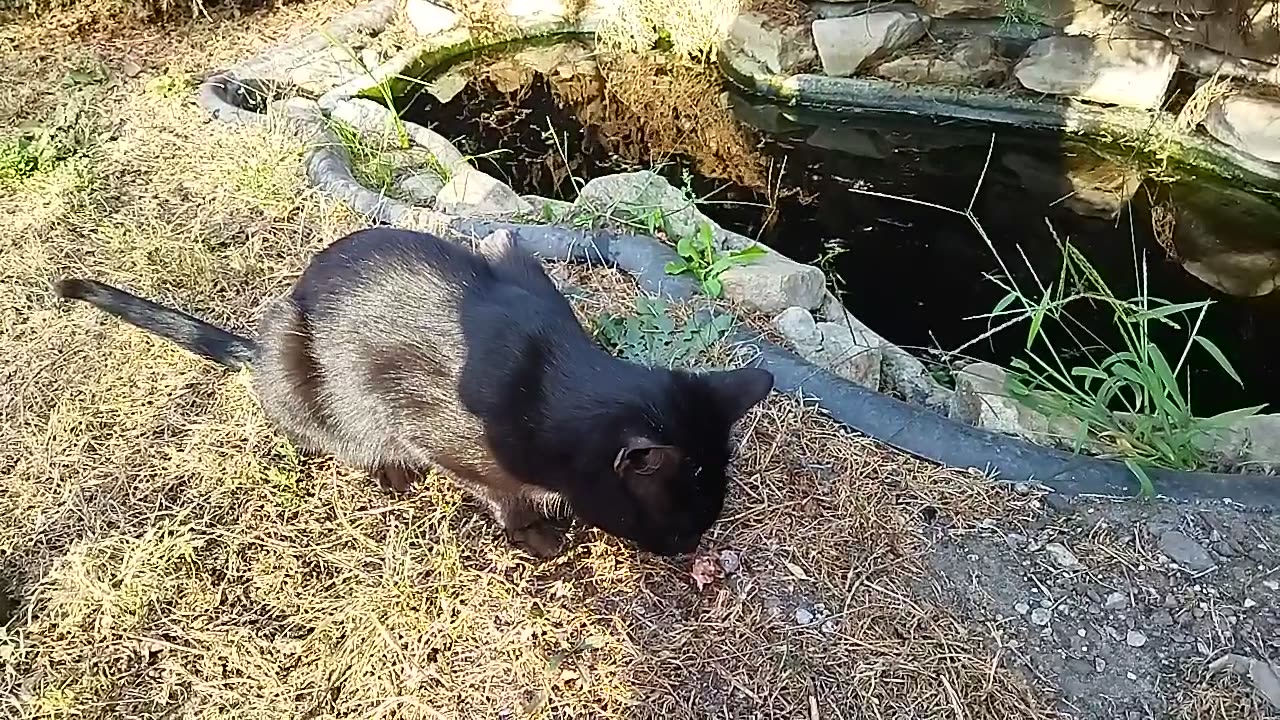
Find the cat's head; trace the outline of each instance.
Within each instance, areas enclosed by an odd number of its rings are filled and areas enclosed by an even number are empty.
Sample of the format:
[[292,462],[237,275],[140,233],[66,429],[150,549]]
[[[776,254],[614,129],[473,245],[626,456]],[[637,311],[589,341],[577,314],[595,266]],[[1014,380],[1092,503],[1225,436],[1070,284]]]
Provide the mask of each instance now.
[[731,432],[733,425],[770,393],[774,380],[769,371],[753,368],[695,374],[673,372],[661,393],[635,421],[622,423],[607,452],[597,452],[592,481],[571,489],[568,498],[578,518],[615,536],[632,540],[643,549],[661,555],[691,553],[722,511],[727,485],[726,473],[732,455]]

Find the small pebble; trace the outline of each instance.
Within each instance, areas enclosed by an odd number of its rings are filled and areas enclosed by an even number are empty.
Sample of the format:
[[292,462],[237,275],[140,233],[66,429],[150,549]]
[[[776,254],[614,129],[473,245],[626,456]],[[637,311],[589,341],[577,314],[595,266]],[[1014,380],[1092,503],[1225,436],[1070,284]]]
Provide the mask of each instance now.
[[1127,634],[1125,640],[1127,645],[1137,648],[1145,645],[1147,641],[1146,635],[1136,630],[1130,630]]
[[1251,608],[1255,607],[1258,603],[1251,598],[1246,598],[1243,602],[1243,607],[1247,609],[1247,608]]
[[1272,580],[1265,580],[1261,583],[1271,591],[1280,591],[1280,581]]
[[1103,607],[1108,610],[1120,610],[1124,609],[1128,606],[1129,600],[1128,596],[1124,593],[1117,591],[1108,594]]
[[804,608],[797,608],[794,615],[796,623],[799,625],[809,625],[814,619],[814,615],[808,610]]
[[741,556],[737,551],[731,550],[722,550],[719,557],[721,566],[725,572],[731,574],[737,572],[741,566]]
[[1085,629],[1082,628],[1077,630],[1077,635],[1082,638],[1086,637],[1087,633]]
[[1131,681],[1135,681],[1138,679],[1136,675],[1132,672],[1128,672],[1127,674],[1126,672],[1126,677]]
[[1031,611],[1030,618],[1032,623],[1039,626],[1047,626],[1050,622],[1052,618],[1052,613],[1050,610],[1043,608],[1037,608]]
[[1095,660],[1095,668],[1097,672],[1103,672],[1107,665],[1106,661],[1101,657],[1096,657]]
[[1044,546],[1044,550],[1050,557],[1053,562],[1059,567],[1065,570],[1071,570],[1080,568],[1081,564],[1076,556],[1066,547],[1059,543],[1049,543]]
[[1014,605],[1014,609],[1018,614],[1023,615],[1030,611],[1030,606],[1025,602],[1019,602]]

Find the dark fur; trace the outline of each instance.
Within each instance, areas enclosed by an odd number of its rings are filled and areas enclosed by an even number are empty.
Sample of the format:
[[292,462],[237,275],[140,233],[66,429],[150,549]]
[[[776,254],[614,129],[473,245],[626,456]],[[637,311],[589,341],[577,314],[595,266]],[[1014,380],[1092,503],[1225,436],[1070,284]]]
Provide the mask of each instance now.
[[263,313],[256,342],[224,332],[193,317],[89,280],[62,280],[56,288],[63,297],[82,299],[135,325],[230,367],[252,364],[256,392],[267,416],[303,450],[331,454],[371,472],[386,486],[402,491],[431,467],[442,468],[489,507],[511,541],[540,557],[557,553],[562,538],[545,517],[562,502],[581,520],[662,555],[690,552],[720,514],[725,493],[731,426],[772,389],[773,377],[759,368],[697,374],[640,366],[614,358],[592,342],[539,263],[501,234],[481,241],[476,251],[427,234],[384,228],[354,232],[316,255],[287,297],[271,302]]

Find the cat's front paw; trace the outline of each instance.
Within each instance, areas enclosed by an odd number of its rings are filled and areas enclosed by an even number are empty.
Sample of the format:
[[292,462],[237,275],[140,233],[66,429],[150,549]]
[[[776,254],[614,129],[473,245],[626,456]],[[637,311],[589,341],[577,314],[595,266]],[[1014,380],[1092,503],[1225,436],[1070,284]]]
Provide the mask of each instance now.
[[381,489],[395,495],[404,495],[410,492],[417,478],[413,471],[397,466],[384,466],[375,470],[372,474]]
[[548,521],[540,521],[523,527],[506,529],[505,533],[509,542],[516,547],[538,559],[546,560],[556,556],[564,549],[565,537],[564,531]]

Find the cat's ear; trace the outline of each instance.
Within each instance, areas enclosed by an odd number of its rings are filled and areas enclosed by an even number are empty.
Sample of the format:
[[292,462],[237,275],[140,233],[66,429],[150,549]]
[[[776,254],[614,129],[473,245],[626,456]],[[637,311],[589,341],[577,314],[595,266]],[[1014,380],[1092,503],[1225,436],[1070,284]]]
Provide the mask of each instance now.
[[764,399],[773,388],[774,378],[770,372],[759,368],[743,368],[729,371],[716,371],[703,374],[701,378],[713,392],[719,405],[732,422],[736,422],[753,407]]
[[619,451],[614,462],[615,472],[620,476],[638,475],[643,476],[669,476],[677,471],[683,459],[683,454],[676,446],[660,445],[641,438],[630,439]]

